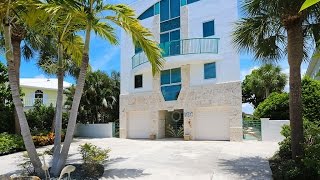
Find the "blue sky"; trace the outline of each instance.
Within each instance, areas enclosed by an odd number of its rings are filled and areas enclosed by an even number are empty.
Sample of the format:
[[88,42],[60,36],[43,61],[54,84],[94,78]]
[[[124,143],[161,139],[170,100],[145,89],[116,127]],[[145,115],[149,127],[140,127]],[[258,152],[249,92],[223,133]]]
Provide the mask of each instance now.
[[[90,63],[94,71],[95,70],[102,70],[109,73],[114,70],[116,71],[120,71],[120,50],[119,46],[112,46],[107,42],[101,39],[94,35],[93,34],[90,49]],[[36,65],[36,59],[27,62],[23,59],[21,66],[21,78],[47,77]],[[260,63],[255,61],[251,54],[241,53],[240,62],[241,60],[241,80],[254,69],[260,66]],[[279,62],[279,64],[282,68],[284,72],[288,74],[289,70],[288,65],[286,58]],[[136,0],[108,0],[108,3],[127,3],[129,4]],[[253,108],[248,104],[243,104],[243,111],[249,113],[253,112]],[[302,72],[304,73],[307,67],[307,63],[302,64]],[[66,80],[70,82],[74,82],[73,78],[67,76]],[[0,56],[0,61],[5,62],[4,56]],[[120,39],[120,31],[118,28],[117,33]],[[239,10],[240,15],[241,17],[241,13]]]

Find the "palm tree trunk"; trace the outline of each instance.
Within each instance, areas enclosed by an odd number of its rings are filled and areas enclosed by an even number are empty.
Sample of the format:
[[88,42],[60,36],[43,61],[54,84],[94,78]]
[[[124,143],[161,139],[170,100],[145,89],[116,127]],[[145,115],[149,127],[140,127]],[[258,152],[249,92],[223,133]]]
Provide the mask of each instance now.
[[[18,37],[12,37],[12,46],[13,50],[14,64],[16,76],[18,87],[19,90],[20,88],[20,72],[21,54],[21,46],[22,39]],[[19,135],[20,135],[21,131],[18,117],[17,112],[18,111],[14,110],[15,128],[15,133]]]
[[88,57],[89,50],[90,38],[91,26],[89,22],[86,29],[86,35],[83,54],[82,61],[82,62],[75,92],[73,99],[72,106],[70,113],[67,130],[65,138],[63,147],[61,153],[59,157],[58,163],[54,164],[53,163],[52,171],[55,176],[58,176],[64,166],[66,162],[71,143],[72,143],[78,112],[79,106],[83,91],[89,60],[89,55]]
[[[18,81],[16,75],[14,61],[12,46],[11,37],[10,25],[9,16],[9,8],[8,9],[5,18],[5,20],[3,24],[4,35],[5,41],[6,57],[8,65],[8,72],[9,82],[11,90],[13,101],[18,116],[21,129],[21,132],[25,146],[32,164],[34,166],[35,170],[38,175],[43,175],[43,172],[41,168],[41,162],[37,154],[37,152],[33,142],[32,139],[28,123],[27,122],[25,114],[24,114],[22,102],[20,98],[20,94],[18,85]],[[10,0],[9,0],[8,5],[9,3],[8,7],[10,6]]]
[[301,65],[303,57],[303,45],[304,43],[302,27],[301,21],[300,23],[291,24],[287,29],[288,39],[288,60],[290,67],[290,75],[289,79],[290,91],[290,98],[289,105],[291,133],[291,140],[292,158],[296,160],[300,159],[303,155],[303,149],[302,144],[304,140],[303,133],[302,109],[301,80]]
[[61,140],[62,122],[63,94],[63,84],[64,78],[63,59],[63,48],[61,44],[60,43],[58,50],[58,71],[57,75],[58,79],[58,90],[55,114],[55,132],[54,149],[53,160],[53,164],[57,164],[60,155],[61,149]]

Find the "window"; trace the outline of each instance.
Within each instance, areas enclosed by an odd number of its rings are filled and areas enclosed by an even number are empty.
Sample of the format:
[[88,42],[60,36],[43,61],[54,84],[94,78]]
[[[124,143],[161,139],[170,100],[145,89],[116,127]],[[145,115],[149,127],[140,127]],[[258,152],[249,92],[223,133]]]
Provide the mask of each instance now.
[[161,22],[164,21],[180,16],[180,0],[162,0],[160,3],[160,20]]
[[214,21],[215,20],[203,23],[203,37],[207,37],[215,35],[215,30],[214,23],[215,25]]
[[135,82],[135,88],[142,88],[143,86],[143,75],[135,75],[134,84]]
[[34,103],[37,101],[41,103],[43,103],[43,91],[39,90],[36,90],[35,93],[34,100],[35,102]]
[[181,90],[181,68],[174,68],[176,69],[165,70],[161,72],[161,91],[165,100],[166,101],[170,101],[177,100]]
[[211,79],[216,78],[216,63],[214,62],[212,63],[210,63],[204,64],[204,79]]
[[175,55],[180,54],[180,30],[177,30],[173,31],[166,33],[160,35],[160,48],[162,48],[163,52],[162,56],[163,55],[165,57],[169,55]]
[[160,31],[163,32],[169,31],[175,29],[180,28],[180,18],[174,18],[176,19],[172,19],[161,23],[160,26]]
[[193,3],[201,0],[181,0],[181,6],[182,6]]
[[154,16],[154,9],[155,11],[154,6],[153,6],[148,9],[137,18],[140,20],[146,19],[153,16]]
[[160,3],[159,2],[155,4],[154,7],[154,13],[155,15],[160,14]]

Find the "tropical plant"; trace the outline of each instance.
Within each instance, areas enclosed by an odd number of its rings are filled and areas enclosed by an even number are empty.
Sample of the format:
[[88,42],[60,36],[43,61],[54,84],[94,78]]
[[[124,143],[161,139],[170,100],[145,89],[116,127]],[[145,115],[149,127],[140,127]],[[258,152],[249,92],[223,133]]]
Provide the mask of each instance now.
[[[147,56],[152,66],[152,70],[154,74],[159,71],[162,65],[161,56],[161,51],[156,42],[152,40],[152,33],[141,25],[134,12],[129,6],[121,4],[117,5],[107,4],[106,6],[102,0],[82,0],[75,3],[68,3],[63,6],[68,6],[73,5],[80,13],[79,17],[83,17],[82,21],[85,25],[85,39],[82,60],[80,71],[74,96],[67,129],[65,141],[58,161],[53,160],[57,164],[53,164],[52,171],[54,175],[58,175],[65,164],[70,146],[72,141],[76,123],[79,106],[84,86],[89,60],[89,49],[91,30],[95,31],[99,36],[108,40],[112,44],[117,44],[118,42],[115,33],[115,29],[108,23],[111,22],[119,26],[132,36],[133,44],[139,44]],[[46,10],[53,13],[57,10],[56,6]],[[106,16],[102,14],[111,14]]]
[[[118,119],[119,109],[119,99],[120,89],[119,84],[117,79],[112,79],[108,75],[101,71],[92,72],[87,74],[86,80],[83,92],[80,103],[78,118],[77,118],[79,123],[88,124],[103,123],[112,122]],[[67,107],[70,107],[72,103],[75,87],[73,86],[66,90],[67,99],[65,103]]]
[[304,58],[307,58],[307,46],[313,43],[308,42],[318,42],[320,35],[319,21],[320,11],[320,5],[316,4],[302,12],[298,12],[305,0],[298,0],[294,1],[290,0],[275,0],[271,1],[267,0],[245,0],[242,8],[246,16],[237,22],[234,32],[234,43],[239,49],[248,51],[254,54],[256,59],[258,59],[264,62],[274,62],[285,56],[287,53],[290,70],[290,76],[289,80],[290,90],[290,111],[292,147],[292,157],[297,160],[303,156],[303,149],[301,144],[303,143],[302,107],[301,88],[301,64]]
[[[41,167],[41,162],[37,154],[35,146],[32,140],[30,130],[23,109],[22,100],[21,102],[19,87],[19,81],[16,75],[15,63],[12,45],[12,32],[11,34],[12,20],[13,20],[12,13],[16,18],[20,17],[13,13],[15,8],[23,7],[23,8],[28,6],[28,1],[14,1],[8,0],[0,2],[0,12],[1,22],[0,27],[3,33],[5,48],[5,56],[7,61],[8,69],[8,74],[9,82],[11,90],[12,97],[16,112],[18,117],[21,130],[21,133],[23,137],[23,141],[31,161],[36,171],[39,175],[43,174]],[[24,12],[25,13],[29,12],[26,9]]]
[[320,2],[320,0],[306,0],[302,6],[300,10],[300,12],[310,7],[311,6],[315,5],[315,4]]
[[251,74],[247,75],[242,83],[242,89],[243,103],[248,103],[252,104],[255,108],[263,101],[273,92],[279,92],[279,93],[283,92],[284,88],[287,83],[287,75],[281,72],[281,68],[279,66],[275,66],[271,64],[266,64],[257,69],[253,70]]

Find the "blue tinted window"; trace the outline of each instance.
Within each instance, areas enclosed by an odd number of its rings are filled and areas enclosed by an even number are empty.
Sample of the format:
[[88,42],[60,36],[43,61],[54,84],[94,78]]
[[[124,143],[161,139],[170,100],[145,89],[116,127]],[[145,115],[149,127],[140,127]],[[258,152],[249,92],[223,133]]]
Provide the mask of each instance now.
[[160,48],[163,50],[162,55],[165,56],[169,55],[170,44],[169,40],[170,42],[170,37],[169,33],[165,33],[167,34],[161,34],[160,37],[160,41],[161,45],[160,43]]
[[200,0],[186,0],[188,1],[188,5],[189,4],[199,1]]
[[180,18],[176,18],[168,21],[163,22],[160,24],[160,28],[161,32],[169,31],[170,30],[180,28]]
[[172,101],[177,100],[181,90],[181,85],[174,85],[170,86],[165,86],[161,87],[161,91],[166,102],[167,101]]
[[170,0],[170,16],[171,14],[170,18],[172,18],[179,17],[180,15],[180,0]]
[[187,0],[181,0],[181,6],[183,6],[187,4]]
[[204,79],[209,79],[216,78],[216,63],[206,63],[208,64],[204,64]]
[[180,54],[180,30],[178,30],[176,31],[170,32],[170,39],[171,43],[170,44],[170,55],[175,55]]
[[154,6],[153,6],[148,9],[137,18],[140,20],[146,19],[153,16],[154,16]]
[[181,82],[181,68],[174,68],[176,69],[171,69],[171,83],[177,83]]
[[170,83],[170,77],[171,79],[170,74],[170,70],[163,70],[165,71],[161,71],[161,85],[171,84]]
[[214,25],[214,21],[210,21],[210,22],[203,23],[203,37],[206,37],[215,35]]
[[168,0],[162,0],[160,3],[160,13],[161,11],[160,16],[160,20],[163,21],[168,20],[170,16],[169,13],[169,7],[170,1]]
[[154,7],[154,13],[155,15],[160,14],[160,3],[159,2],[155,4]]

